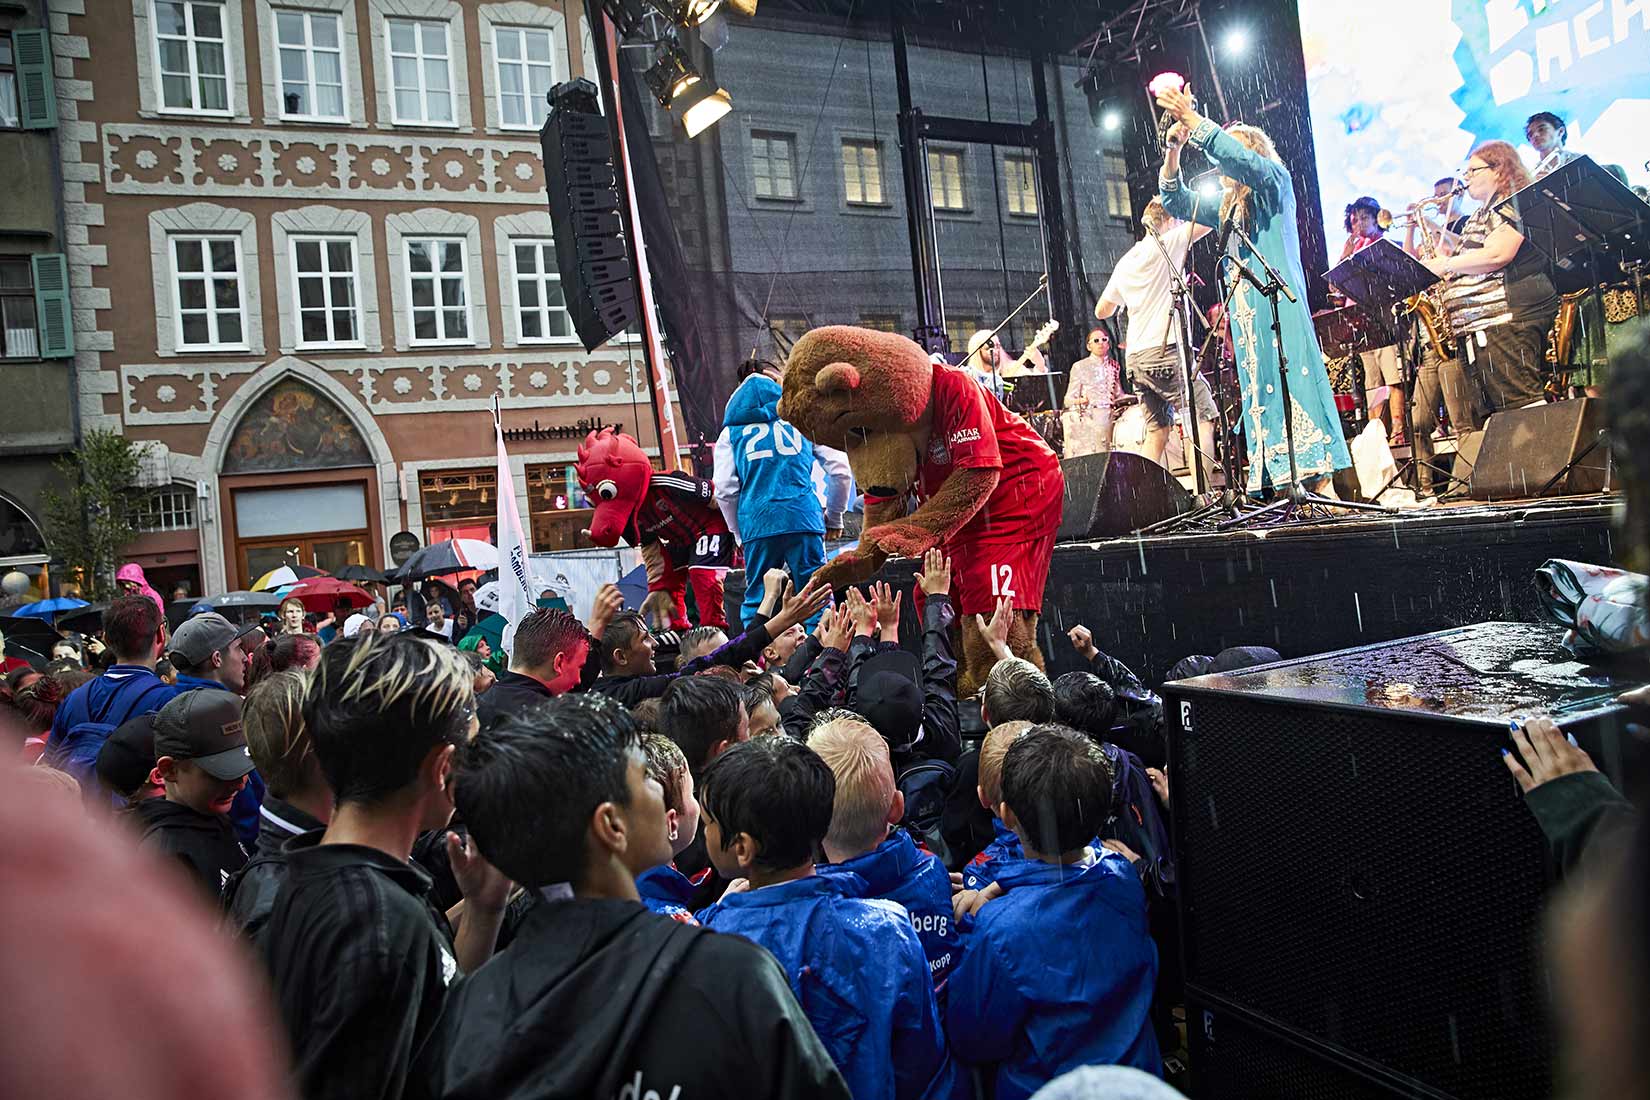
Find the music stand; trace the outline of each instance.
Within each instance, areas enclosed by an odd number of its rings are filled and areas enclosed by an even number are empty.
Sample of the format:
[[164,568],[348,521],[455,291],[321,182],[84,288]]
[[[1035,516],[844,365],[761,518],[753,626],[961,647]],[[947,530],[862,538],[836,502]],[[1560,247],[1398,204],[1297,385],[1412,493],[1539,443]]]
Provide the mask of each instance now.
[[1581,156],[1496,204],[1496,211],[1517,223],[1524,238],[1545,255],[1556,269],[1567,272],[1576,270],[1584,253],[1591,279],[1582,301],[1599,293],[1599,253],[1613,253],[1622,264],[1650,262],[1650,207],[1614,176],[1597,165],[1589,156]]

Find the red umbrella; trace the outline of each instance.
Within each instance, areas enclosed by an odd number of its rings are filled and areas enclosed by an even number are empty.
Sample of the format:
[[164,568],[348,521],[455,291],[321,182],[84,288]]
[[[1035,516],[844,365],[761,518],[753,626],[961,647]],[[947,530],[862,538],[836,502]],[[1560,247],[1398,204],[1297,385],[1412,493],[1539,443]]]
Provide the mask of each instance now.
[[305,579],[292,587],[283,598],[298,597],[308,611],[323,613],[335,610],[342,601],[352,608],[366,607],[374,602],[373,597],[359,587],[330,576],[319,576]]

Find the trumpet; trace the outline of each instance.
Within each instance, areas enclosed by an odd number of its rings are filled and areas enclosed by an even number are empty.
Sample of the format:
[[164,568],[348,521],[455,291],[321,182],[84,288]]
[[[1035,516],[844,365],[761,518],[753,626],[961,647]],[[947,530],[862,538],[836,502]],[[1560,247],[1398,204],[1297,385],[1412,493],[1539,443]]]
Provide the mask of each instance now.
[[1380,210],[1376,220],[1381,229],[1388,230],[1394,227],[1404,228],[1411,224],[1415,224],[1425,210],[1440,204],[1452,205],[1455,199],[1466,192],[1466,184],[1458,184],[1444,196],[1430,196],[1417,203],[1413,204],[1397,215],[1386,209]]

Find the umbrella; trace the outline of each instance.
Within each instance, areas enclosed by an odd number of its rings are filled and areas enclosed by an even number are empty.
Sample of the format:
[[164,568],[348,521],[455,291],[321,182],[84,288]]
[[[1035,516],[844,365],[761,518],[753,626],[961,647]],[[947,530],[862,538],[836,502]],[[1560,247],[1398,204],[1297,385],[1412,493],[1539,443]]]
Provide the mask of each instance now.
[[37,667],[44,667],[53,646],[60,638],[58,631],[49,623],[33,617],[0,616],[0,635],[4,636],[4,655],[21,657]]
[[57,626],[60,630],[69,629],[85,634],[94,633],[102,628],[102,615],[109,605],[105,603],[98,603],[61,615],[57,621]]
[[315,568],[299,565],[283,565],[262,575],[251,586],[251,591],[264,591],[291,584],[306,578],[328,575],[323,571]]
[[31,617],[43,619],[49,623],[57,613],[82,608],[89,606],[87,601],[69,597],[59,597],[27,604],[12,610],[11,615],[18,617]]
[[489,570],[498,566],[498,551],[493,545],[483,541],[459,538],[435,543],[416,552],[396,571],[392,579],[402,584],[426,578],[474,570]]
[[333,577],[317,577],[302,581],[291,588],[287,595],[299,598],[307,610],[320,613],[332,611],[342,602],[353,608],[365,607],[373,603],[375,598],[358,587]]
[[357,583],[372,583],[381,584],[386,582],[386,576],[384,572],[365,565],[348,564],[335,571],[333,575],[336,579]]
[[278,607],[282,598],[273,592],[238,590],[215,596],[207,597],[197,602],[197,606],[204,606],[212,610],[221,611],[225,608],[239,608],[274,609]]
[[625,606],[632,610],[639,610],[647,598],[648,590],[648,580],[645,565],[639,565],[616,583],[624,598]]

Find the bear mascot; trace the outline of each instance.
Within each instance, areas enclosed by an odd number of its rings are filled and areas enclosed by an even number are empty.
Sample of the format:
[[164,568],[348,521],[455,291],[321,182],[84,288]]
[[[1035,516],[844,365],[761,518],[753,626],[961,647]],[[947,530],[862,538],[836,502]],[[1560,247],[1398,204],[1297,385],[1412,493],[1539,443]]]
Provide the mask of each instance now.
[[857,549],[840,554],[819,573],[835,587],[867,580],[889,557],[915,557],[938,545],[953,561],[953,595],[961,620],[964,662],[959,691],[969,695],[983,682],[995,659],[973,616],[991,617],[999,600],[1010,600],[1014,611],[1008,641],[1011,651],[1042,667],[1036,632],[1054,540],[1062,513],[1064,480],[1057,456],[1027,423],[986,392],[966,371],[933,361],[915,342],[895,334],[848,326],[828,326],[809,331],[795,344],[787,364],[778,413],[814,443],[845,450],[864,499],[864,529]]
[[673,630],[689,628],[685,600],[686,584],[692,583],[701,625],[728,628],[724,602],[724,575],[739,562],[735,542],[714,499],[713,482],[686,474],[656,472],[635,439],[609,426],[590,433],[577,453],[577,475],[581,488],[595,510],[587,534],[597,546],[613,547],[622,539],[641,550],[649,582],[649,596],[643,609],[656,626],[668,622]]

